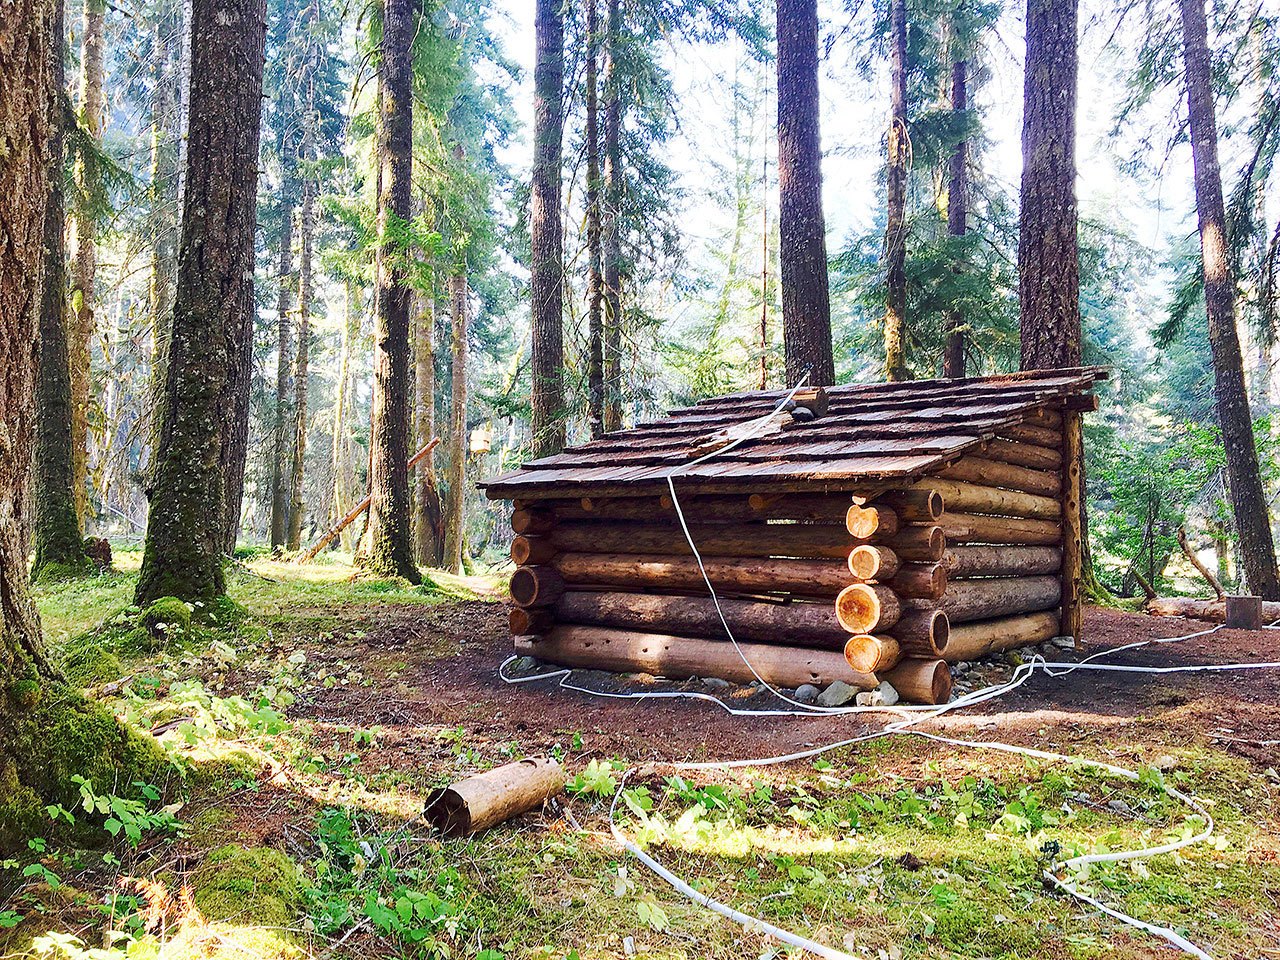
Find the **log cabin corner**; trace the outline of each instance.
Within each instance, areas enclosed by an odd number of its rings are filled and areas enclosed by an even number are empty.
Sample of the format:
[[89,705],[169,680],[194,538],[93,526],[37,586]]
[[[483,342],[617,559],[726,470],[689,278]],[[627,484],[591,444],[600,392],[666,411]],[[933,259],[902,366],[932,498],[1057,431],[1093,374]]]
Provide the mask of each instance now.
[[[532,462],[481,484],[489,498],[514,500],[510,626],[516,651],[556,665],[684,678],[714,676],[743,683],[758,678],[780,688],[842,681],[866,690],[887,679],[905,700],[933,704],[950,699],[950,664],[1060,636],[1080,637],[1082,413],[1097,409],[1092,387],[1107,376],[1103,368],[1079,368],[979,378],[839,386],[798,391],[751,391],[713,398]],[[681,516],[699,556],[689,548]]]

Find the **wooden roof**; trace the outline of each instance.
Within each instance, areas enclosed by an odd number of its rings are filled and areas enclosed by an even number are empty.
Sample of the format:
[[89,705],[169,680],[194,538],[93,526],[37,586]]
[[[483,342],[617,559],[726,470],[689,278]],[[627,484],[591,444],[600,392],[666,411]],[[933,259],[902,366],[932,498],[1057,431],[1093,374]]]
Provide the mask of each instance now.
[[[922,475],[958,458],[969,448],[992,439],[1001,429],[1020,422],[1043,407],[1060,406],[1067,397],[1082,394],[1108,375],[1104,367],[1027,372],[984,378],[929,380],[827,387],[830,404],[826,415],[744,443],[676,473],[683,483],[715,490],[762,485],[800,489],[849,487],[853,482],[886,480]],[[669,411],[669,416],[565,449],[562,453],[532,461],[481,484],[490,499],[601,494],[639,495],[663,486],[672,470],[697,458],[697,447],[718,431],[770,414],[787,395],[785,390],[743,392],[707,399],[692,406]]]

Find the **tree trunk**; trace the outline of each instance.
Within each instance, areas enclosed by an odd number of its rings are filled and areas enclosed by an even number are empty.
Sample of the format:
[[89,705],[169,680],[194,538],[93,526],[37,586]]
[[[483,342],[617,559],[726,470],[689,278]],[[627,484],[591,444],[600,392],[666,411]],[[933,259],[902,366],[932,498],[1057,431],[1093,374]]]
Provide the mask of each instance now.
[[1260,478],[1235,317],[1235,284],[1226,248],[1226,229],[1206,23],[1203,0],[1180,0],[1191,136],[1209,337],[1214,366],[1216,406],[1226,455],[1228,486],[1240,544],[1244,579],[1250,592],[1269,600],[1280,600],[1280,584],[1266,498]]
[[468,448],[466,421],[467,387],[466,373],[468,324],[468,287],[465,267],[460,266],[450,279],[452,326],[451,360],[452,378],[451,409],[448,500],[444,513],[444,563],[451,572],[462,573],[465,544],[465,470]]
[[[77,163],[75,174],[82,200],[75,217],[71,286],[72,322],[69,339],[73,416],[73,479],[77,513],[82,529],[87,517],[87,467],[89,410],[91,403],[90,345],[96,328],[94,295],[95,291],[97,225],[91,197],[101,191],[101,184],[94,181],[90,168],[82,162]],[[103,120],[103,91],[106,0],[84,0],[81,53],[80,108],[85,130],[97,149],[101,147]]]
[[604,299],[603,334],[603,428],[608,433],[622,428],[621,332],[623,319],[621,299],[622,267],[621,240],[621,211],[624,183],[620,142],[622,111],[618,65],[623,23],[619,0],[607,0],[605,95],[602,242]]
[[822,198],[817,47],[818,29],[816,0],[779,0],[777,12],[778,58],[778,164],[783,325],[787,386],[795,386],[807,373],[809,386],[823,386],[835,383]]
[[910,379],[906,361],[906,270],[906,200],[908,137],[906,103],[906,65],[907,51],[906,0],[891,0],[891,123],[887,138],[887,213],[884,252],[886,268],[886,311],[884,325],[885,355],[885,378],[890,382]]
[[293,301],[292,293],[293,197],[292,159],[286,155],[286,141],[282,134],[278,144],[285,170],[280,191],[280,218],[278,248],[277,335],[277,360],[271,481],[270,543],[273,549],[284,548],[288,538],[290,500],[288,494],[286,467],[288,462],[290,414],[289,407],[293,392],[292,367],[294,356],[292,321],[290,311]]
[[299,254],[297,347],[294,380],[290,501],[287,546],[290,551],[301,549],[301,536],[304,513],[303,485],[305,469],[310,326],[310,313],[312,306],[312,244],[314,228],[314,197],[316,186],[309,174],[303,183],[300,223],[300,250]]
[[83,548],[83,540],[76,509],[73,455],[72,402],[68,355],[64,236],[65,203],[63,190],[65,69],[61,42],[54,42],[50,58],[50,113],[47,204],[44,219],[44,259],[39,318],[39,363],[36,375],[35,494],[35,559],[31,575],[33,580],[56,580],[88,572],[90,566]]
[[602,312],[603,294],[601,220],[598,97],[598,66],[600,43],[600,31],[596,0],[586,0],[586,28],[587,40],[585,128],[587,160],[586,205],[586,222],[589,267],[588,284],[588,329],[589,333],[588,364],[589,418],[592,437],[599,437],[604,431],[604,354]]
[[370,481],[372,501],[369,517],[367,568],[376,575],[401,576],[416,584],[421,576],[413,563],[408,468],[410,361],[409,324],[410,291],[402,258],[388,246],[399,225],[410,219],[412,158],[412,73],[411,46],[415,28],[414,5],[407,0],[384,0],[380,100],[377,134],[380,175],[378,214],[377,292]]
[[142,568],[135,596],[140,605],[171,594],[187,600],[208,599],[224,593],[222,562],[227,540],[228,486],[236,485],[236,456],[243,479],[243,424],[247,427],[248,349],[254,303],[252,286],[265,18],[264,0],[194,0],[192,16],[193,56],[182,240],[162,430]]
[[536,0],[535,122],[530,223],[531,234],[532,408],[533,457],[557,453],[565,443],[562,310],[563,278],[561,218],[562,99],[564,78],[562,5],[556,0]]
[[7,154],[0,168],[0,219],[6,239],[0,245],[0,366],[5,372],[5,401],[0,407],[0,436],[5,447],[0,460],[0,584],[0,714],[0,854],[25,847],[26,838],[50,830],[45,804],[75,802],[74,773],[103,784],[151,781],[164,760],[158,748],[126,733],[109,713],[89,703],[62,681],[45,654],[38,616],[29,594],[25,552],[22,545],[32,455],[45,230],[49,182],[51,121],[64,109],[56,65],[62,54],[62,5],[48,0],[15,0],[0,7],[0,74],[5,80],[4,96],[0,97],[0,130],[7,131]]
[[[435,322],[435,294],[426,294],[418,301],[424,305],[417,313],[415,358],[417,403],[416,446],[420,449],[431,441],[436,431]],[[444,540],[443,511],[438,488],[434,457],[429,455],[419,464],[415,502],[415,541],[417,562],[423,566],[438,568],[442,566]]]
[[[950,162],[947,208],[948,234],[953,237],[963,237],[967,232],[968,177],[967,173],[968,147],[967,137],[962,137],[957,143]],[[962,378],[966,375],[965,317],[962,310],[954,308],[947,311],[947,334],[944,352],[943,377]],[[952,65],[951,96],[951,111],[961,119],[967,111],[967,61],[957,56]],[[958,263],[955,269],[959,273],[964,267]]]
[[[333,492],[329,524],[334,525],[344,516],[353,497],[354,481],[350,436],[348,426],[350,399],[351,357],[360,329],[360,291],[352,279],[345,282],[344,321],[341,344],[339,378],[337,385],[332,442],[332,459],[334,466]],[[344,529],[342,543],[349,550],[351,537]]]
[[1023,162],[1019,235],[1019,283],[1022,368],[1026,370],[1074,367],[1081,363],[1075,148],[1075,122],[1077,87],[1077,0],[1027,0],[1026,52],[1024,85]]

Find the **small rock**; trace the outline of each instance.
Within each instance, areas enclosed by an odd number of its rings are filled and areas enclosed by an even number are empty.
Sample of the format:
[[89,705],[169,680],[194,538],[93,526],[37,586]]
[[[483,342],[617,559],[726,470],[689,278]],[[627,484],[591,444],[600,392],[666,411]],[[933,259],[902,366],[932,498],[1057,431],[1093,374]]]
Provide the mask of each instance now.
[[1070,800],[1079,803],[1090,803],[1092,799],[1090,794],[1086,792],[1081,792],[1071,791],[1066,794],[1066,797]]
[[797,406],[791,413],[794,420],[798,422],[809,422],[815,419],[815,415],[811,409],[801,406]]
[[1076,650],[1076,642],[1074,638],[1070,636],[1057,636],[1048,641],[1060,650]]
[[858,692],[855,699],[856,706],[867,707],[874,707],[883,706],[883,697],[878,688],[868,691]]
[[1052,657],[1056,657],[1060,651],[1055,645],[1050,642],[1046,641],[1039,646],[1039,650],[1042,655],[1047,658]]
[[842,706],[848,703],[858,695],[858,690],[843,681],[836,680],[825,689],[818,698],[818,703],[823,706],[830,707]]
[[537,670],[539,666],[539,661],[532,657],[526,656],[522,656],[513,661],[511,668],[512,672],[519,674],[524,674],[531,673]]
[[794,699],[802,703],[813,703],[820,696],[821,692],[817,687],[811,684],[804,684],[797,688],[794,693]]
[[707,677],[702,679],[702,686],[706,689],[719,692],[730,689],[732,685],[730,682],[718,677]]
[[1108,801],[1107,805],[1108,809],[1120,815],[1131,816],[1134,812],[1131,806],[1124,800],[1118,798]]
[[1162,772],[1167,772],[1175,769],[1178,765],[1177,759],[1167,753],[1157,758],[1154,763],[1155,767]]
[[888,706],[894,706],[899,702],[900,696],[897,690],[887,681],[882,681],[877,688],[878,692],[881,694],[883,705]]
[[624,937],[623,944],[624,954],[629,957],[636,955],[635,939],[631,936]]

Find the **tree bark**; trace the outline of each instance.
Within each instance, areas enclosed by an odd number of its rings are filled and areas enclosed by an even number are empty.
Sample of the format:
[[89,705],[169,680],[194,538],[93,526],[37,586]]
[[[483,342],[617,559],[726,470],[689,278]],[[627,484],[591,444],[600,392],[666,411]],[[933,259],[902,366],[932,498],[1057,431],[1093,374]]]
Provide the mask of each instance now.
[[537,0],[535,25],[536,33],[534,155],[530,220],[532,250],[531,279],[532,356],[532,456],[554,454],[563,448],[565,440],[562,313],[563,309],[563,277],[561,215],[562,100],[564,79],[563,22],[560,0]]
[[[957,143],[950,159],[947,210],[948,234],[953,237],[961,237],[967,233],[968,175],[968,137],[962,137]],[[943,377],[962,378],[966,375],[966,345],[964,312],[957,307],[947,311],[947,336],[944,350]],[[951,111],[961,119],[967,111],[967,61],[962,57],[958,57],[952,62],[951,79]],[[957,263],[955,270],[959,272],[963,266]]]
[[277,360],[271,482],[270,544],[274,548],[284,548],[288,538],[290,500],[288,494],[288,478],[286,474],[289,445],[290,404],[293,392],[292,367],[294,356],[292,319],[290,315],[293,302],[293,242],[294,186],[293,169],[296,159],[288,156],[288,140],[282,133],[278,139],[278,147],[284,172],[280,189],[280,218],[278,242],[277,339]]
[[1235,317],[1235,283],[1226,248],[1226,229],[1206,23],[1203,0],[1180,0],[1190,125],[1209,337],[1214,366],[1216,407],[1226,455],[1228,485],[1240,546],[1244,579],[1251,592],[1269,600],[1280,600],[1280,583],[1267,503],[1260,478]]
[[1078,53],[1077,44],[1077,0],[1027,0],[1026,53],[1024,84],[1023,159],[1019,237],[1019,283],[1022,369],[1029,370],[1080,366],[1081,359],[1075,146]]
[[[345,284],[344,321],[341,344],[339,376],[337,386],[332,443],[332,459],[334,466],[333,490],[330,517],[331,526],[343,517],[352,498],[354,487],[354,474],[351,453],[351,440],[348,428],[350,400],[351,358],[361,328],[361,291],[354,281],[348,279]],[[350,549],[351,536],[344,531],[343,546]]]
[[586,20],[585,131],[587,160],[586,203],[586,222],[588,253],[588,370],[589,418],[592,437],[599,437],[604,431],[604,375],[602,306],[603,294],[601,220],[598,97],[598,66],[600,43],[600,31],[596,0],[586,0]]
[[401,576],[416,584],[421,577],[413,562],[408,474],[409,400],[409,315],[410,293],[402,251],[392,249],[392,235],[398,224],[410,219],[412,156],[412,76],[411,45],[415,28],[414,5],[407,0],[384,0],[381,70],[379,74],[380,101],[377,132],[380,175],[378,214],[377,293],[370,482],[372,501],[369,517],[367,568],[376,575]]
[[[435,296],[428,293],[419,299],[421,306],[417,313],[415,363],[417,404],[416,445],[420,448],[430,442],[436,430],[435,322]],[[428,456],[419,464],[415,500],[415,542],[417,563],[423,566],[438,568],[442,565],[444,540],[443,511],[438,488],[434,457]]]
[[603,407],[603,430],[608,433],[622,428],[621,333],[623,321],[621,290],[622,278],[621,221],[624,181],[620,140],[621,134],[622,106],[618,63],[623,21],[619,0],[608,0],[605,38],[606,54],[604,86],[605,103],[604,134],[602,238],[603,276],[603,345],[602,349]]
[[887,138],[887,212],[884,251],[886,270],[886,310],[884,324],[885,359],[885,379],[891,382],[910,379],[906,358],[906,200],[908,138],[906,104],[906,69],[907,49],[906,0],[891,0],[890,18],[891,100],[891,122]]
[[[307,411],[310,329],[310,314],[312,306],[312,268],[315,182],[309,173],[303,182],[301,207],[298,288],[297,348],[294,377],[294,384],[289,516],[287,546],[290,551],[300,550],[303,519],[305,512],[303,493],[307,432]],[[304,151],[309,150],[310,131],[304,135]],[[312,159],[308,154],[304,153],[304,159]]]
[[44,219],[43,273],[39,314],[39,362],[36,378],[36,416],[34,488],[35,520],[34,530],[35,558],[31,574],[33,580],[56,580],[88,572],[90,565],[83,548],[83,540],[76,510],[74,471],[73,411],[68,354],[64,236],[65,202],[62,177],[65,145],[65,68],[61,43],[54,42],[50,59],[50,112],[47,203]]
[[[195,0],[192,13],[193,55],[182,239],[162,431],[142,567],[136,592],[139,605],[170,594],[188,600],[206,600],[224,593],[222,562],[227,540],[228,486],[236,486],[236,453],[243,478],[243,424],[247,428],[248,349],[252,327],[254,246],[265,14],[264,0]],[[238,496],[233,505],[238,519]]]
[[783,330],[787,386],[795,386],[807,373],[809,386],[823,386],[835,383],[822,198],[817,46],[818,24],[816,0],[779,0],[777,7],[778,62],[778,163]]
[[[90,345],[96,328],[94,296],[95,292],[97,223],[90,197],[101,191],[101,184],[94,181],[91,168],[82,161],[76,165],[75,177],[82,200],[74,219],[74,244],[71,282],[72,322],[69,342],[73,413],[73,477],[77,513],[82,529],[87,517],[87,462],[89,435],[88,424],[91,401]],[[104,115],[103,86],[106,0],[85,0],[83,8],[80,91],[79,102],[84,130],[100,149]]]
[[445,511],[443,555],[448,569],[456,573],[462,572],[465,546],[465,471],[468,449],[466,420],[467,390],[468,284],[464,266],[460,266],[457,273],[450,277],[452,328],[451,356],[452,372],[451,409],[448,502]]

